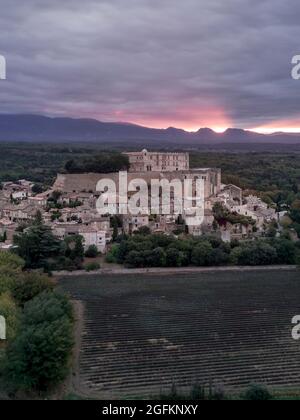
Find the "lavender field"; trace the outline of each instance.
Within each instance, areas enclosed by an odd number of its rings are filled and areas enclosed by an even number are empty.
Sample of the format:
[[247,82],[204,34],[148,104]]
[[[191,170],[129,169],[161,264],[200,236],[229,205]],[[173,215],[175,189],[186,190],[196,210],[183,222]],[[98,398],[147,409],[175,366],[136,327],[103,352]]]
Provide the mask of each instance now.
[[275,390],[300,389],[300,344],[291,337],[291,318],[300,312],[299,271],[274,271],[264,272],[225,272],[172,275],[112,276],[103,277],[93,276],[71,277],[61,279],[60,286],[74,298],[84,303],[84,317],[79,365],[79,388],[87,394],[101,398],[118,397],[149,397],[171,388],[172,384],[184,390],[196,382],[202,385],[221,387],[230,392],[239,392],[251,383],[264,384]]

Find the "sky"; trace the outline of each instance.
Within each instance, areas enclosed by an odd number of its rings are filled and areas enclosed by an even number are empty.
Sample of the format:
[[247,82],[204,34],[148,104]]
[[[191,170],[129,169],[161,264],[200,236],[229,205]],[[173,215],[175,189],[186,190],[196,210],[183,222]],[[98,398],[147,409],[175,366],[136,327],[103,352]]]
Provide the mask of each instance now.
[[7,64],[7,80],[0,80],[0,113],[29,113],[58,116],[93,118],[103,121],[131,122],[152,127],[166,128],[172,126],[194,131],[202,127],[210,127],[218,131],[231,127],[254,129],[264,132],[281,131],[300,131],[300,81],[291,79],[292,57],[300,52],[300,0],[50,0],[0,0],[0,54],[5,57]]

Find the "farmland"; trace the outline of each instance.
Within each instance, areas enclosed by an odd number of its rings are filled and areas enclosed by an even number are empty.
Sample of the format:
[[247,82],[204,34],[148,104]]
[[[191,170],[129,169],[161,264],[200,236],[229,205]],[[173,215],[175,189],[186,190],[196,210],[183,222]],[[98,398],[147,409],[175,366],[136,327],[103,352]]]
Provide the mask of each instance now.
[[222,386],[226,391],[238,393],[250,383],[264,384],[275,390],[300,389],[300,343],[291,339],[291,318],[300,312],[299,272],[295,270],[287,271],[272,270],[266,272],[260,271],[191,273],[161,276],[153,274],[67,277],[60,280],[60,287],[69,292],[74,299],[82,301],[84,305],[84,318],[79,362],[78,391],[88,396],[100,398],[121,398],[154,396],[176,384],[179,389],[187,388],[196,382],[202,385]]

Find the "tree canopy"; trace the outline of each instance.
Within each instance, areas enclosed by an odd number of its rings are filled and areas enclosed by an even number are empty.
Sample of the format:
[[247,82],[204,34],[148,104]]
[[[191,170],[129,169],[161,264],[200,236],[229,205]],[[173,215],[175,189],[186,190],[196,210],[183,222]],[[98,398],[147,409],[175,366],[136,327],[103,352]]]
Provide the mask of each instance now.
[[9,346],[7,353],[7,359],[6,374],[10,379],[19,389],[44,391],[56,385],[65,378],[68,370],[71,352],[73,344],[73,318],[71,305],[66,297],[57,293],[48,293],[41,294],[26,304],[18,333],[15,339]]
[[73,160],[68,161],[65,166],[65,170],[69,173],[73,173],[77,174],[84,173],[111,173],[118,172],[124,170],[124,171],[128,170],[129,166],[129,161],[127,156],[119,153],[112,153],[104,152],[94,157],[91,157],[87,159]]

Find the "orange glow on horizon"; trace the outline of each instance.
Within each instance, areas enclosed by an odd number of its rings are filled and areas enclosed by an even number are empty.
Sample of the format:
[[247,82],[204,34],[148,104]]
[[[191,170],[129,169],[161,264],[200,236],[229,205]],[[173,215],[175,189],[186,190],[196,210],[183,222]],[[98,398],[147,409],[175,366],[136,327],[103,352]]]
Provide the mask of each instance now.
[[[231,119],[221,107],[205,107],[188,108],[184,107],[177,109],[171,109],[168,116],[167,112],[160,115],[158,111],[152,115],[145,111],[140,113],[120,109],[109,112],[95,112],[84,109],[77,110],[70,114],[65,111],[60,112],[58,116],[63,116],[77,118],[93,118],[99,121],[105,122],[134,124],[150,128],[159,129],[165,129],[172,127],[190,132],[196,132],[202,128],[209,128],[218,133],[222,133],[229,128],[239,128],[263,134],[270,134],[279,132],[292,133],[300,133],[300,117],[288,120],[281,119],[257,126],[250,126],[240,125]],[[44,112],[48,115],[56,115],[50,112]]]
[[190,132],[196,132],[201,128],[210,128],[216,132],[221,133],[227,130],[227,128],[232,127],[232,122],[223,109],[213,106],[215,107],[197,107],[188,109],[185,107],[178,109],[172,109],[174,116],[170,111],[170,116],[164,115],[152,117],[145,115],[138,116],[140,115],[128,116],[122,115],[122,119],[126,121],[128,120],[135,124],[158,129],[165,129],[172,127],[184,130]]
[[260,126],[252,128],[250,130],[255,131],[264,134],[270,134],[278,132],[293,133],[300,133],[300,120],[298,119],[295,119],[291,120],[282,120],[276,121]]
[[263,134],[272,134],[277,132],[292,133],[300,133],[300,124],[299,127],[277,127],[279,126],[273,127],[259,127],[251,129],[251,131],[254,131]]

